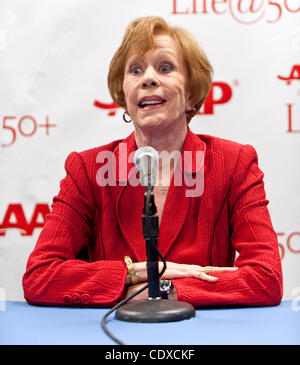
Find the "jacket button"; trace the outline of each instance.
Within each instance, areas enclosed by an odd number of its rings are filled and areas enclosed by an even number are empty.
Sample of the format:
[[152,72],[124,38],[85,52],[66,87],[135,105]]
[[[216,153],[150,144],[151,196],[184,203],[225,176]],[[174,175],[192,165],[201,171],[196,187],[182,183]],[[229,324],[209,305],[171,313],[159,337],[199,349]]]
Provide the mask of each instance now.
[[72,303],[72,299],[70,295],[65,295],[63,298],[65,303],[69,304]]
[[75,305],[76,304],[80,303],[80,296],[78,294],[74,294],[72,297],[72,301]]
[[90,301],[90,295],[86,294],[83,294],[81,297],[81,302],[84,304],[88,304]]

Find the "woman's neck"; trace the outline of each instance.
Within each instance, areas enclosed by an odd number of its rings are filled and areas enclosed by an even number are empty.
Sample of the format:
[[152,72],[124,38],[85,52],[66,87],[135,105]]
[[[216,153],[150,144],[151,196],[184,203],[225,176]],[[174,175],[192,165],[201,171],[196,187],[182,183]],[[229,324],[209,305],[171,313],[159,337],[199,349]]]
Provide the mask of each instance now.
[[136,128],[135,132],[135,136],[137,147],[139,148],[143,146],[150,146],[154,148],[159,154],[160,159],[159,164],[159,173],[157,177],[157,184],[160,186],[169,186],[171,180],[173,175],[174,169],[178,159],[181,154],[182,147],[187,133],[187,125],[186,122],[183,126],[169,130],[162,131],[164,130],[160,129],[159,131],[153,128],[151,130],[147,131]]
[[171,153],[175,151],[181,151],[187,132],[187,125],[186,124],[176,127],[171,130],[163,130],[159,128],[155,128],[144,130],[140,128],[135,128],[135,138],[138,149],[143,146],[150,146],[159,152],[165,151]]

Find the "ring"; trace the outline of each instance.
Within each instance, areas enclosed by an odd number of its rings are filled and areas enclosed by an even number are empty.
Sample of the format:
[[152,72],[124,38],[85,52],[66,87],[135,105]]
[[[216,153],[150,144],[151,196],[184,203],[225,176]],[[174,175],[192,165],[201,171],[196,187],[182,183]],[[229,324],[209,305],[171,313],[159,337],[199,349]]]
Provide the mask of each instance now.
[[211,266],[205,266],[204,268],[204,272],[208,274],[212,273],[214,271],[210,269],[214,268]]

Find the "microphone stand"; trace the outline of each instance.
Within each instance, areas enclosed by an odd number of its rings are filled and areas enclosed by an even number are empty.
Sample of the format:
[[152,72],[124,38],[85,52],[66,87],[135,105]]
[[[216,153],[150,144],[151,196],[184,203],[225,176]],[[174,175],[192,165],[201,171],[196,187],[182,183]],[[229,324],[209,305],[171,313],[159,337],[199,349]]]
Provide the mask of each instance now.
[[144,197],[144,205],[142,218],[143,230],[143,234],[146,243],[147,261],[148,287],[148,299],[125,304],[118,309],[116,313],[116,318],[119,320],[133,322],[164,322],[177,321],[190,318],[195,316],[195,309],[191,304],[179,301],[162,299],[160,295],[159,284],[158,256],[157,243],[159,232],[159,226],[158,217],[156,214],[157,211],[154,200],[153,187],[148,185]]

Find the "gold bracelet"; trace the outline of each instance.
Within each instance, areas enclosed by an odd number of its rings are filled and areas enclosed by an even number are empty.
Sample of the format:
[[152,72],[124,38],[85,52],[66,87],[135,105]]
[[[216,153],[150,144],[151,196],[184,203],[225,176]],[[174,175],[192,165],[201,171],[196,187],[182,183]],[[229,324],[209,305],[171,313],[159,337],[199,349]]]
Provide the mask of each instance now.
[[131,285],[137,284],[139,281],[131,259],[129,256],[125,256],[124,259],[125,262],[128,270],[128,273],[130,277]]

